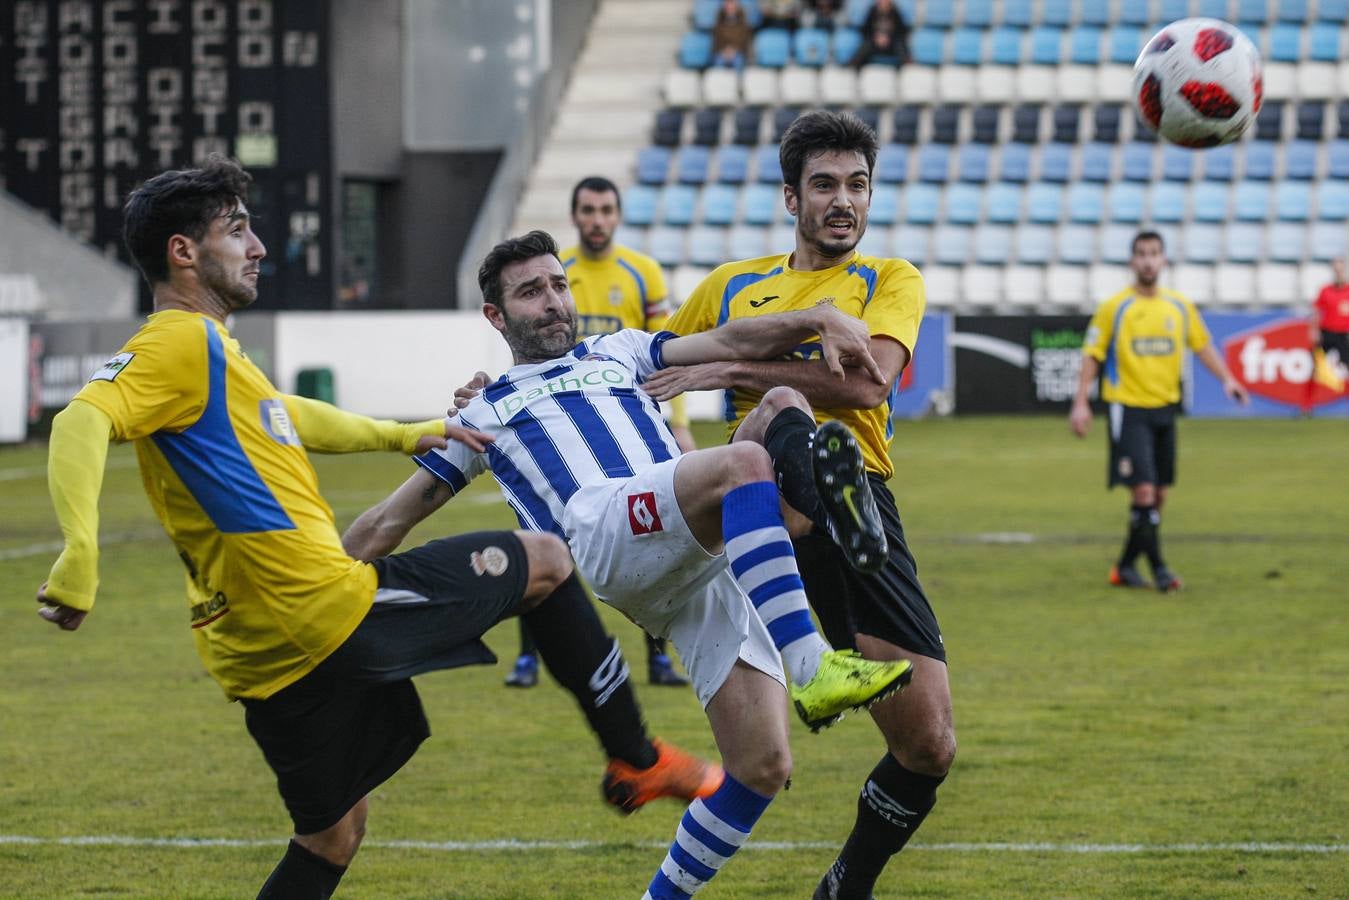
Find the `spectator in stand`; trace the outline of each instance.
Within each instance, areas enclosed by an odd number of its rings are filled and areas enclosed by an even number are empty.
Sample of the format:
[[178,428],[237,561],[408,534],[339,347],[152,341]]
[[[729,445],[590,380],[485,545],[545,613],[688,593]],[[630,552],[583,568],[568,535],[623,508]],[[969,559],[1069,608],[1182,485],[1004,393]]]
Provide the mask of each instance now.
[[1344,257],[1332,260],[1333,281],[1322,288],[1312,308],[1309,325],[1309,337],[1313,352],[1317,355],[1316,376],[1308,381],[1308,393],[1303,412],[1310,413],[1312,391],[1317,383],[1343,390],[1346,372],[1349,367],[1349,284],[1345,281]]
[[739,0],[723,0],[712,30],[713,46],[713,66],[733,68],[738,71],[743,69],[753,36],[753,29],[749,23],[747,14]]
[[802,11],[802,0],[761,0],[759,6],[762,17],[761,26],[765,28],[781,28],[793,33],[801,23]]
[[890,62],[899,67],[909,60],[908,40],[910,29],[904,15],[892,0],[876,0],[861,27],[862,42],[852,61],[854,68],[873,62]]
[[839,15],[843,0],[808,0],[809,9],[804,11],[801,20],[802,26],[824,29],[831,29],[836,23],[836,19]]

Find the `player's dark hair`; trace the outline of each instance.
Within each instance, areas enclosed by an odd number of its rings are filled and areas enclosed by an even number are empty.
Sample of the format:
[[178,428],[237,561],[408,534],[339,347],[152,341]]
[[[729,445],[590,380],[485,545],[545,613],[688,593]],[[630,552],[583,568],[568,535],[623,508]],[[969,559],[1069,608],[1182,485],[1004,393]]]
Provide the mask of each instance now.
[[803,169],[808,159],[817,154],[834,151],[859,151],[865,158],[869,176],[873,170],[878,151],[878,141],[875,131],[851,113],[842,113],[824,110],[815,110],[804,114],[795,119],[782,135],[779,154],[784,184],[799,191]]
[[123,238],[129,252],[150,286],[168,280],[167,243],[174,234],[182,234],[198,242],[204,238],[213,219],[235,208],[246,197],[252,178],[237,161],[213,154],[198,168],[166,171],[151,178],[130,193],[123,209]]
[[528,260],[543,255],[558,257],[558,247],[552,236],[542,230],[535,230],[519,237],[509,238],[496,244],[483,260],[478,273],[478,281],[484,302],[503,307],[503,292],[500,276],[505,267],[512,263]]
[[587,190],[599,193],[612,192],[615,196],[616,206],[621,213],[621,194],[615,184],[610,180],[601,176],[589,176],[578,182],[573,189],[571,201],[571,212],[575,214],[578,204],[579,195],[582,190]]
[[1165,242],[1162,236],[1159,232],[1152,230],[1144,230],[1137,233],[1131,241],[1131,255],[1137,252],[1138,245],[1143,241],[1154,240],[1158,242],[1164,253],[1165,249]]

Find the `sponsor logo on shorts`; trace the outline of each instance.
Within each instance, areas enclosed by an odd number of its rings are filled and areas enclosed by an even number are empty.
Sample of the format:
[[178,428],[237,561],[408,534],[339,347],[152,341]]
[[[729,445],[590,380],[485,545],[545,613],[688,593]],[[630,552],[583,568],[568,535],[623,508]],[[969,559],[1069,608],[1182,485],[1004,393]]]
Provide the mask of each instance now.
[[1130,457],[1121,457],[1118,461],[1117,469],[1120,476],[1124,478],[1130,478],[1133,472],[1133,465]]
[[500,576],[507,570],[509,563],[509,558],[505,551],[494,545],[472,553],[470,560],[471,567],[476,575]]
[[111,358],[91,376],[90,381],[99,380],[113,381],[128,364],[134,359],[135,353],[119,353]]
[[663,525],[657,510],[654,493],[650,492],[627,495],[628,514],[631,530],[634,535],[640,535],[663,531]]

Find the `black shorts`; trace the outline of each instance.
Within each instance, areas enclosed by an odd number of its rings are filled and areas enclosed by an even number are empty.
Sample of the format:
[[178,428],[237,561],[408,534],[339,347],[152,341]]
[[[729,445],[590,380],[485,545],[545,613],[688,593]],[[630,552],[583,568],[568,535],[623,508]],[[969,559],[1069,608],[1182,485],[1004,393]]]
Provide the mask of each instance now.
[[1154,408],[1142,408],[1113,403],[1109,405],[1107,437],[1109,441],[1108,486],[1148,484],[1168,486],[1174,483],[1177,441],[1176,422],[1180,407],[1176,405]]
[[277,776],[278,788],[298,834],[312,834],[336,824],[359,800],[405,765],[430,731],[411,676],[434,670],[497,662],[480,637],[499,621],[517,611],[528,583],[527,560],[521,541],[510,531],[472,533],[438,540],[373,562],[380,580],[373,607],[351,636],[313,671],[265,700],[244,700],[246,726]]
[[944,661],[946,657],[939,625],[919,581],[914,559],[907,546],[895,498],[879,475],[867,473],[889,543],[889,556],[881,572],[869,575],[854,570],[829,535],[817,526],[810,534],[792,541],[807,594],[826,637],[835,648],[856,648],[856,635],[860,633],[879,638],[921,655]]
[[1349,332],[1340,332],[1323,329],[1321,331],[1320,347],[1325,352],[1329,354],[1332,350],[1336,351],[1342,364],[1349,366]]

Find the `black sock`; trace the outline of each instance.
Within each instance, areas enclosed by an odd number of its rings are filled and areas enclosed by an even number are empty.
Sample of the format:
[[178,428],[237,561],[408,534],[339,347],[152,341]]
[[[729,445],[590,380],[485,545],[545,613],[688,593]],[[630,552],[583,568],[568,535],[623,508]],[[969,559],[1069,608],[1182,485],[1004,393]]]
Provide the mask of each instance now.
[[1138,527],[1140,538],[1140,551],[1147,556],[1154,573],[1160,568],[1164,568],[1165,564],[1160,551],[1160,537],[1159,530],[1161,518],[1159,510],[1154,506],[1136,507],[1139,513],[1140,523]]
[[325,900],[331,896],[346,871],[346,867],[336,865],[306,849],[292,839],[284,855],[260,890],[257,900]]
[[520,648],[519,655],[525,655],[536,656],[538,652],[538,648],[532,632],[527,623],[525,617],[521,617],[519,626],[520,632]]
[[666,643],[665,639],[656,637],[648,633],[644,632],[647,650],[648,664],[654,662],[656,657],[666,655]]
[[535,639],[540,657],[553,677],[574,695],[609,757],[620,759],[637,768],[648,768],[656,762],[657,752],[648,737],[629,679],[629,671],[616,640],[607,634],[578,577],[573,573],[553,594],[524,616]]
[[789,407],[779,412],[769,424],[765,432],[764,445],[773,462],[778,490],[791,507],[809,518],[820,527],[827,528],[825,513],[815,485],[810,450],[811,441],[816,429],[815,420],[799,408]]
[[1135,504],[1130,506],[1129,525],[1125,543],[1117,565],[1123,567],[1132,566],[1139,555],[1144,552],[1145,544],[1143,533],[1148,523],[1149,518],[1147,514],[1149,507],[1140,506]]
[[870,897],[876,881],[891,857],[902,849],[936,803],[936,789],[945,778],[918,774],[905,769],[888,752],[869,776],[859,797],[856,824],[839,856],[826,876],[833,900]]

